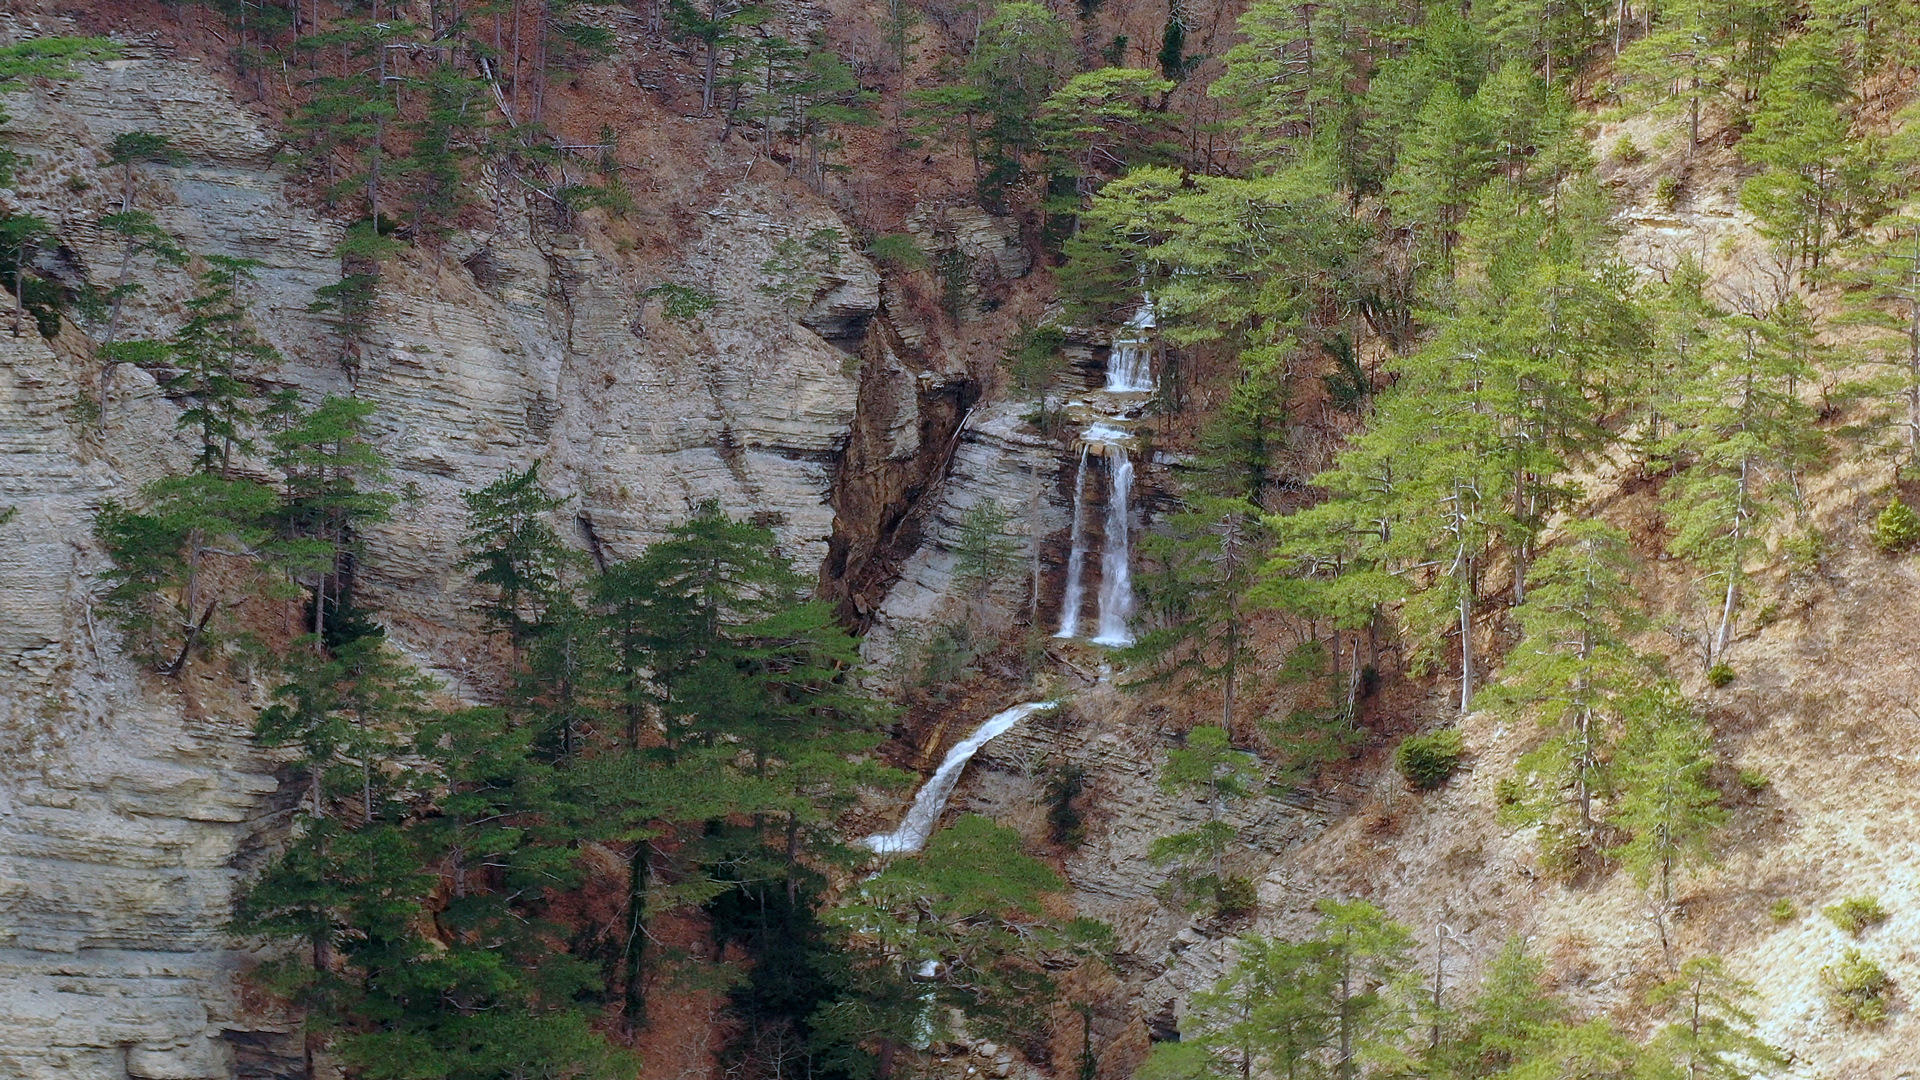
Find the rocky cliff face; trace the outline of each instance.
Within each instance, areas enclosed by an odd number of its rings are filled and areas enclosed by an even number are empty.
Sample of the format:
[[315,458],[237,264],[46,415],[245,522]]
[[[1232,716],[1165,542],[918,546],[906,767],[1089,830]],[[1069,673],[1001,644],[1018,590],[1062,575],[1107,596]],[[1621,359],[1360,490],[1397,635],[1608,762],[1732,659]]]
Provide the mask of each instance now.
[[[630,555],[705,499],[771,525],[789,557],[821,564],[836,530],[835,491],[845,449],[860,431],[873,453],[856,464],[903,475],[846,502],[840,532],[875,536],[910,488],[925,487],[958,418],[960,375],[932,375],[887,353],[861,373],[863,344],[880,304],[879,276],[843,239],[852,231],[819,199],[746,156],[698,180],[693,240],[646,273],[602,231],[555,231],[497,176],[482,195],[505,209],[491,231],[460,231],[412,250],[386,273],[372,346],[352,377],[334,361],[323,324],[307,310],[316,289],[336,280],[341,223],[314,209],[274,161],[281,140],[195,58],[145,38],[76,79],[9,96],[11,144],[32,159],[11,206],[54,221],[62,246],[41,256],[42,270],[111,285],[120,257],[97,223],[121,203],[124,176],[99,164],[113,135],[138,129],[168,132],[183,162],[136,167],[131,198],[193,251],[259,260],[254,316],[286,362],[248,375],[265,387],[356,394],[379,405],[379,442],[408,498],[393,522],[370,535],[366,593],[388,613],[397,644],[457,692],[484,684],[456,558],[463,511],[457,494],[538,459],[549,492],[567,497],[587,545],[612,558]],[[12,308],[0,312],[0,504],[18,511],[0,530],[0,729],[10,750],[0,766],[0,1074],[20,1080],[141,1077],[196,1080],[272,1073],[271,1022],[243,1008],[234,976],[247,959],[221,935],[243,851],[273,820],[274,762],[249,744],[252,708],[265,687],[242,676],[239,698],[208,680],[156,679],[127,663],[93,604],[103,560],[89,540],[92,512],[185,460],[172,406],[138,367],[95,373],[76,337],[51,350],[30,331],[8,334]],[[185,272],[143,265],[122,336],[168,333],[193,287]],[[763,271],[782,239],[837,236],[820,273],[787,288]],[[640,293],[665,277],[697,283],[720,303],[696,320],[672,320]],[[0,21],[0,34],[73,33],[60,19]],[[82,403],[104,392],[104,414],[94,426]]]

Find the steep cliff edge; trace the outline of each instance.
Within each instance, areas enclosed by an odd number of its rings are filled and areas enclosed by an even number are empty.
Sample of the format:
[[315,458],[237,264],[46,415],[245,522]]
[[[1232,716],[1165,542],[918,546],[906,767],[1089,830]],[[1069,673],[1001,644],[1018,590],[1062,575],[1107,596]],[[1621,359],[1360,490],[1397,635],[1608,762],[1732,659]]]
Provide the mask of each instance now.
[[[895,361],[863,367],[857,352],[880,307],[879,276],[843,239],[852,232],[813,192],[724,145],[672,174],[690,226],[661,263],[603,227],[558,232],[520,192],[487,190],[503,214],[488,230],[459,230],[389,266],[366,356],[350,388],[379,407],[377,436],[407,500],[393,521],[370,534],[366,596],[387,611],[397,645],[459,693],[484,688],[498,675],[478,650],[457,552],[463,512],[458,494],[535,460],[580,527],[579,543],[615,558],[631,554],[705,500],[771,525],[788,557],[823,564],[842,498],[841,528],[875,530],[937,462],[930,445],[952,437],[961,393]],[[104,560],[90,538],[91,514],[189,457],[153,376],[129,364],[97,373],[75,332],[50,347],[30,332],[0,336],[5,384],[0,502],[18,511],[0,530],[0,628],[9,669],[0,702],[9,750],[0,787],[0,934],[6,965],[0,1071],[10,1077],[208,1078],[261,1075],[288,1046],[251,1030],[286,1027],[243,1006],[236,976],[248,957],[221,933],[246,848],[274,823],[275,761],[249,743],[262,678],[166,680],[125,661],[95,604]],[[350,387],[309,304],[339,274],[333,255],[343,224],[318,211],[274,159],[282,141],[200,57],[160,33],[134,32],[120,58],[9,97],[11,144],[31,160],[8,205],[54,222],[60,272],[110,285],[119,249],[96,225],[121,199],[121,175],[102,164],[106,144],[125,131],[167,132],[180,160],[137,168],[134,198],[191,251],[259,261],[253,316],[286,363],[244,375],[265,387],[340,394]],[[779,241],[823,231],[839,236],[835,272],[798,299],[761,287]],[[155,267],[127,309],[125,336],[167,334],[193,289],[185,270]],[[876,456],[909,476],[861,495],[835,477],[855,428],[878,433]],[[697,322],[669,319],[640,293],[666,276],[701,282],[719,302]],[[3,29],[14,37],[76,32],[68,20],[14,16]],[[85,414],[95,394],[105,395],[98,425]]]

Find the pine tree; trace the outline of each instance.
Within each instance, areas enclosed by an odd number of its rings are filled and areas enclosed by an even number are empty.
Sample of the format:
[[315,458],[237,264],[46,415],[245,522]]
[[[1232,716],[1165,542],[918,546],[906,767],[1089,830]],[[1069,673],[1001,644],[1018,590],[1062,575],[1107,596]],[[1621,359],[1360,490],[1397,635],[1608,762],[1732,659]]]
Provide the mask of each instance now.
[[1557,72],[1561,82],[1571,81],[1564,73],[1575,69],[1604,40],[1603,7],[1560,0],[1498,0],[1483,12],[1476,8],[1475,14],[1484,18],[1488,33],[1501,53],[1543,73],[1543,81],[1549,86],[1556,85]]
[[1014,577],[1022,568],[1022,543],[1011,533],[1012,517],[998,502],[991,499],[979,499],[961,514],[954,550],[953,580],[957,590],[965,599],[968,625],[977,629],[987,602],[993,591]]
[[1026,154],[1038,147],[1041,138],[1040,111],[1073,66],[1073,45],[1067,25],[1045,7],[1022,0],[1010,0],[995,7],[982,24],[962,72],[971,95],[951,102],[977,114],[983,168],[977,171],[978,186],[983,202],[991,208],[1004,206],[1023,178]]
[[1408,993],[1410,989],[1412,934],[1406,927],[1388,918],[1384,910],[1365,900],[1338,901],[1324,898],[1316,906],[1322,916],[1315,926],[1315,938],[1325,942],[1338,979],[1334,992],[1335,1042],[1334,1075],[1341,1080],[1354,1080],[1364,1063],[1395,1067],[1401,1063],[1401,1043],[1410,1020]]
[[1648,993],[1648,1003],[1661,1011],[1669,1022],[1653,1037],[1651,1056],[1673,1065],[1675,1075],[1691,1080],[1748,1080],[1766,1073],[1758,1071],[1788,1065],[1787,1057],[1754,1033],[1755,1020],[1742,1003],[1756,995],[1754,986],[1733,976],[1724,960],[1716,955],[1691,958],[1680,965],[1676,976]]
[[376,817],[389,816],[374,794],[389,795],[390,776],[386,768],[408,745],[426,710],[426,696],[435,686],[419,675],[384,641],[384,635],[368,635],[328,651],[316,635],[295,641],[283,662],[283,680],[273,692],[274,703],[260,713],[254,735],[264,747],[297,747],[309,780],[304,810],[314,820],[336,816],[337,801],[359,795],[358,824],[369,827]]
[[1652,675],[1652,661],[1632,650],[1627,639],[1644,621],[1636,607],[1632,557],[1625,534],[1602,522],[1587,520],[1569,525],[1562,540],[1539,560],[1530,602],[1517,610],[1523,638],[1509,658],[1504,681],[1492,692],[1496,707],[1536,717],[1548,730],[1546,741],[1519,761],[1513,781],[1502,789],[1503,812],[1512,819],[1544,824],[1549,848],[1592,845],[1600,818],[1594,802],[1614,790],[1613,748],[1625,723],[1646,709],[1643,690]]
[[1543,986],[1544,964],[1526,951],[1524,939],[1510,937],[1485,971],[1478,992],[1461,1010],[1459,1031],[1432,1043],[1428,1052],[1435,1060],[1437,1076],[1471,1078],[1506,1075],[1505,1070],[1525,1060],[1554,1037],[1571,1014],[1566,1004]]
[[1897,473],[1920,469],[1920,220],[1906,215],[1893,215],[1877,223],[1874,239],[1847,253],[1855,257],[1841,274],[1847,306],[1835,323],[1866,328],[1871,338],[1864,345],[1865,358],[1885,369],[1885,374],[1871,379],[1863,389],[1872,394],[1897,399],[1905,407],[1892,413]]
[[1617,64],[1631,94],[1661,105],[1684,105],[1688,117],[1690,146],[1699,146],[1703,105],[1731,91],[1734,65],[1733,31],[1725,16],[1726,7],[1701,0],[1680,0],[1659,6],[1652,31],[1621,53]]
[[881,873],[862,881],[831,918],[848,937],[848,992],[816,1016],[816,1032],[830,1047],[829,1064],[865,1050],[864,1070],[883,1080],[890,1075],[896,1054],[922,1037],[927,1022],[940,1034],[950,1008],[964,1012],[969,1031],[1007,1043],[1030,1033],[1056,992],[1046,965],[1085,954],[1103,940],[1103,927],[1085,920],[1062,923],[1046,916],[1044,899],[1067,884],[1054,869],[1022,852],[1017,832],[978,816],[965,814],[933,835],[922,854],[891,860]]
[[28,213],[9,213],[0,217],[0,282],[12,296],[14,303],[10,332],[16,338],[22,335],[24,317],[31,316],[42,337],[52,337],[58,334],[64,297],[59,287],[33,270],[36,253],[53,235],[53,224],[42,216]]
[[1077,306],[1102,319],[1136,307],[1142,290],[1152,295],[1162,339],[1179,347],[1217,340],[1268,352],[1250,359],[1246,367],[1253,370],[1337,329],[1320,321],[1325,302],[1340,294],[1357,277],[1365,229],[1354,221],[1321,168],[1304,166],[1258,177],[1188,176],[1170,168],[1146,165],[1103,187],[1082,216],[1080,232],[1066,243],[1069,273],[1064,283]]
[[[695,881],[677,890],[664,880],[679,872],[656,855],[703,824],[735,813],[752,819],[742,858],[765,861],[768,875],[783,883],[788,904],[799,904],[808,872],[802,859],[834,856],[839,844],[831,826],[862,790],[894,786],[898,775],[867,756],[880,739],[886,712],[857,687],[858,643],[839,626],[825,602],[804,597],[801,578],[778,554],[769,529],[729,518],[710,503],[635,558],[614,564],[593,583],[600,633],[580,680],[595,675],[594,697],[624,728],[624,737],[587,768],[593,780],[595,815],[617,824],[609,839],[629,845],[629,915],[624,976],[625,1014],[630,1025],[644,1023],[643,975],[646,919],[670,907],[707,902],[718,894]],[[550,676],[537,682],[551,698],[560,695],[560,682]]]
[[489,626],[505,634],[517,657],[563,588],[564,573],[582,561],[581,555],[563,544],[547,517],[565,501],[546,495],[540,486],[538,461],[524,470],[511,471],[480,490],[461,493],[467,512],[467,527],[461,543],[466,553],[457,565],[475,571],[474,582],[491,592],[493,597],[479,608]]
[[703,9],[690,0],[666,0],[665,7],[670,32],[678,41],[699,43],[702,55],[702,112],[709,113],[715,108],[722,54],[737,55],[746,42],[739,32],[765,20],[769,14],[763,7],[726,0],[710,0]]
[[1797,387],[1812,377],[1801,308],[1791,300],[1765,318],[1742,316],[1694,351],[1693,368],[1672,408],[1680,428],[1665,444],[1674,461],[1686,465],[1666,485],[1674,534],[1668,550],[1699,565],[1718,585],[1718,623],[1702,643],[1703,666],[1721,662],[1733,639],[1750,561],[1765,549],[1764,528],[1796,494],[1796,472],[1817,460],[1824,449],[1811,406],[1799,397]]
[[1473,98],[1464,97],[1449,83],[1440,83],[1429,96],[1405,135],[1389,187],[1396,213],[1411,225],[1435,253],[1441,275],[1451,277],[1459,228],[1466,217],[1473,195],[1490,174],[1491,156],[1487,134]]
[[1186,509],[1165,519],[1162,527],[1141,537],[1141,563],[1135,581],[1145,631],[1117,656],[1124,665],[1145,668],[1145,675],[1133,684],[1219,685],[1222,693],[1221,730],[1234,731],[1236,697],[1241,669],[1252,667],[1250,592],[1264,557],[1265,536],[1256,507],[1244,500],[1189,494]]
[[381,233],[370,220],[349,225],[335,250],[340,270],[340,280],[316,289],[314,301],[308,305],[308,312],[325,316],[340,347],[339,362],[349,375],[357,377],[378,311],[378,290],[382,275],[381,264],[396,253],[401,246],[399,242]]
[[1411,933],[1369,902],[1321,900],[1317,906],[1321,916],[1306,939],[1295,941],[1248,935],[1238,942],[1236,963],[1208,992],[1195,995],[1181,1038],[1232,1064],[1232,1072],[1203,1072],[1184,1054],[1165,1064],[1183,1063],[1191,1072],[1167,1070],[1169,1076],[1250,1075],[1347,1080],[1374,1072],[1391,1075],[1409,1064],[1404,1052],[1407,1030],[1404,993],[1410,972]]
[[1741,189],[1741,205],[1760,220],[1760,232],[1770,240],[1786,265],[1817,272],[1837,237],[1851,228],[1850,216],[1861,197],[1860,189],[1871,170],[1871,145],[1850,138],[1847,123],[1837,104],[1847,93],[1829,43],[1805,37],[1786,50],[1764,79],[1751,133],[1740,145],[1744,158],[1767,165],[1766,171],[1748,180]]
[[1083,198],[1090,196],[1100,181],[1122,174],[1132,166],[1161,162],[1179,151],[1176,145],[1169,142],[1175,122],[1161,109],[1153,107],[1152,98],[1170,93],[1175,83],[1143,69],[1108,67],[1075,75],[1047,98],[1039,113],[1041,142],[1058,163],[1059,170],[1075,178],[1077,193]]
[[1366,190],[1379,179],[1368,174],[1369,156],[1361,143],[1365,96],[1357,91],[1372,71],[1377,56],[1367,43],[1381,21],[1369,4],[1348,2],[1322,4],[1264,0],[1249,6],[1237,24],[1240,41],[1225,54],[1226,72],[1208,87],[1208,95],[1229,104],[1245,122],[1241,148],[1262,162],[1276,163],[1316,155],[1330,161],[1349,189]]
[[1620,800],[1609,821],[1627,831],[1631,838],[1612,851],[1643,886],[1656,881],[1658,928],[1671,965],[1671,949],[1666,930],[1666,918],[1673,906],[1672,881],[1677,870],[1695,870],[1712,859],[1708,841],[1730,816],[1706,777],[1714,762],[1709,751],[1709,735],[1690,704],[1670,685],[1660,688],[1623,743],[1620,770]]
[[267,417],[278,426],[267,435],[273,449],[270,460],[285,476],[285,494],[274,518],[281,562],[313,592],[307,630],[329,645],[335,645],[364,627],[354,624],[355,607],[351,591],[352,573],[362,554],[361,534],[366,527],[387,520],[397,497],[379,488],[388,480],[385,459],[370,441],[369,426],[377,407],[362,399],[326,396],[311,410],[301,411],[296,400],[284,399]]
[[251,453],[256,447],[249,433],[256,419],[247,402],[254,395],[250,379],[279,365],[279,354],[251,325],[244,294],[254,283],[259,261],[215,255],[206,257],[207,269],[200,275],[198,292],[186,305],[189,317],[171,338],[168,358],[175,372],[161,383],[162,391],[187,403],[176,425],[195,432],[201,442],[196,464],[201,473],[231,478],[234,455]]
[[[115,565],[107,574],[106,605],[127,635],[129,652],[165,675],[179,676],[196,655],[215,643],[242,595],[256,584],[250,566],[270,536],[261,523],[278,502],[273,490],[257,481],[197,473],[159,479],[141,490],[145,509],[137,510],[111,500],[103,504],[94,522],[94,533]],[[208,580],[208,566],[215,561],[240,568],[236,590]]]
[[1206,821],[1191,829],[1157,839],[1150,848],[1149,859],[1160,864],[1173,864],[1175,868],[1168,880],[1169,898],[1189,905],[1211,901],[1219,908],[1235,895],[1225,868],[1225,857],[1236,841],[1236,829],[1225,819],[1230,807],[1251,796],[1262,777],[1252,755],[1233,747],[1228,730],[1203,724],[1188,731],[1182,747],[1170,751],[1158,783],[1166,794],[1200,799],[1206,806]]
[[102,230],[120,238],[122,257],[114,284],[107,290],[109,310],[99,349],[108,369],[121,358],[113,352],[125,299],[142,289],[133,279],[136,256],[147,255],[158,263],[180,268],[188,264],[189,256],[172,235],[157,225],[150,211],[124,210],[103,217],[99,223]]
[[[1193,1045],[1198,1053],[1180,1055],[1175,1061],[1207,1054],[1214,1068],[1185,1074],[1205,1077],[1248,1076],[1263,1062],[1273,1075],[1294,1078],[1329,1076],[1325,1061],[1329,1048],[1337,1044],[1339,1020],[1332,1004],[1340,978],[1336,961],[1326,942],[1315,940],[1297,942],[1248,934],[1237,943],[1235,965],[1209,990],[1193,998],[1179,1045]],[[1154,1059],[1171,1065],[1156,1051]],[[1178,1078],[1184,1071],[1165,1070]],[[1229,1068],[1218,1068],[1222,1058]]]

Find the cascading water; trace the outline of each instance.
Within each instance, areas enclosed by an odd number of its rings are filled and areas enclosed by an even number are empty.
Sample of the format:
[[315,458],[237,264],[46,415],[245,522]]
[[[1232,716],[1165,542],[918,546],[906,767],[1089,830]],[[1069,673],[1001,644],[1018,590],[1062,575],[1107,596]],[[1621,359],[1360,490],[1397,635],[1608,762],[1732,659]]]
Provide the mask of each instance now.
[[1133,641],[1129,626],[1134,604],[1130,560],[1130,498],[1134,469],[1128,446],[1132,434],[1116,425],[1138,408],[1138,398],[1118,399],[1113,395],[1148,393],[1154,389],[1152,365],[1152,331],[1156,324],[1151,299],[1146,297],[1132,318],[1114,336],[1108,362],[1104,391],[1088,403],[1098,412],[1079,440],[1082,448],[1076,478],[1068,563],[1057,638],[1078,638],[1085,595],[1088,465],[1096,458],[1105,463],[1108,479],[1100,570],[1099,607],[1093,643],[1110,646],[1128,646]]
[[1084,599],[1085,529],[1085,494],[1087,483],[1087,460],[1091,446],[1083,445],[1076,480],[1073,513],[1069,544],[1069,554],[1066,583],[1062,603],[1060,628],[1055,637],[1069,639],[1077,636],[1080,610]]
[[1108,458],[1111,472],[1103,558],[1099,622],[1095,644],[1119,647],[1134,643],[1129,626],[1134,604],[1130,575],[1130,528],[1129,499],[1133,476],[1133,464],[1124,446],[1116,446]]
[[950,749],[933,775],[917,792],[913,803],[897,829],[890,833],[868,836],[861,843],[877,853],[888,854],[917,852],[925,845],[965,767],[978,750],[988,742],[1030,715],[1054,707],[1057,702],[1024,702],[992,716],[964,740]]
[[1151,299],[1144,299],[1136,313],[1116,334],[1112,343],[1107,369],[1106,390],[1111,393],[1150,392],[1154,390],[1152,366],[1151,330],[1156,326]]

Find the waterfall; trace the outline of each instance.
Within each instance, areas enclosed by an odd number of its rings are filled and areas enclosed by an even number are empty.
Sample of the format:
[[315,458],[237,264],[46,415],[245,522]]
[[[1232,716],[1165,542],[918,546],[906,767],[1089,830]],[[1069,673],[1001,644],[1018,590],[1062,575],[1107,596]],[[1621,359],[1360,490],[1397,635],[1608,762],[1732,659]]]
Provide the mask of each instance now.
[[1111,646],[1125,646],[1133,643],[1129,625],[1134,603],[1130,574],[1130,530],[1129,497],[1134,472],[1132,460],[1123,446],[1115,446],[1108,458],[1111,474],[1102,562],[1102,574],[1098,628],[1094,643]]
[[1156,326],[1151,300],[1145,298],[1136,313],[1114,336],[1108,361],[1106,391],[1116,393],[1151,392],[1154,388],[1152,364],[1151,330]]
[[939,767],[916,794],[914,801],[898,828],[892,832],[866,837],[861,843],[877,853],[886,854],[918,852],[925,845],[966,765],[984,744],[1003,733],[1028,716],[1055,706],[1056,701],[1021,703],[992,716],[964,740],[949,750]]
[[1081,450],[1076,478],[1068,563],[1057,638],[1078,638],[1085,596],[1088,466],[1094,458],[1105,462],[1108,482],[1100,568],[1099,607],[1093,643],[1123,647],[1133,642],[1129,624],[1134,605],[1130,560],[1130,494],[1135,470],[1129,447],[1133,433],[1120,426],[1137,417],[1144,404],[1139,397],[1119,398],[1119,394],[1133,395],[1154,390],[1152,338],[1156,324],[1151,297],[1144,297],[1138,310],[1112,338],[1104,389],[1086,403],[1093,415],[1079,439]]
[[1085,531],[1086,464],[1091,444],[1083,445],[1076,480],[1066,584],[1063,596],[1060,628],[1055,637],[1069,639],[1077,636],[1080,610],[1084,597]]

